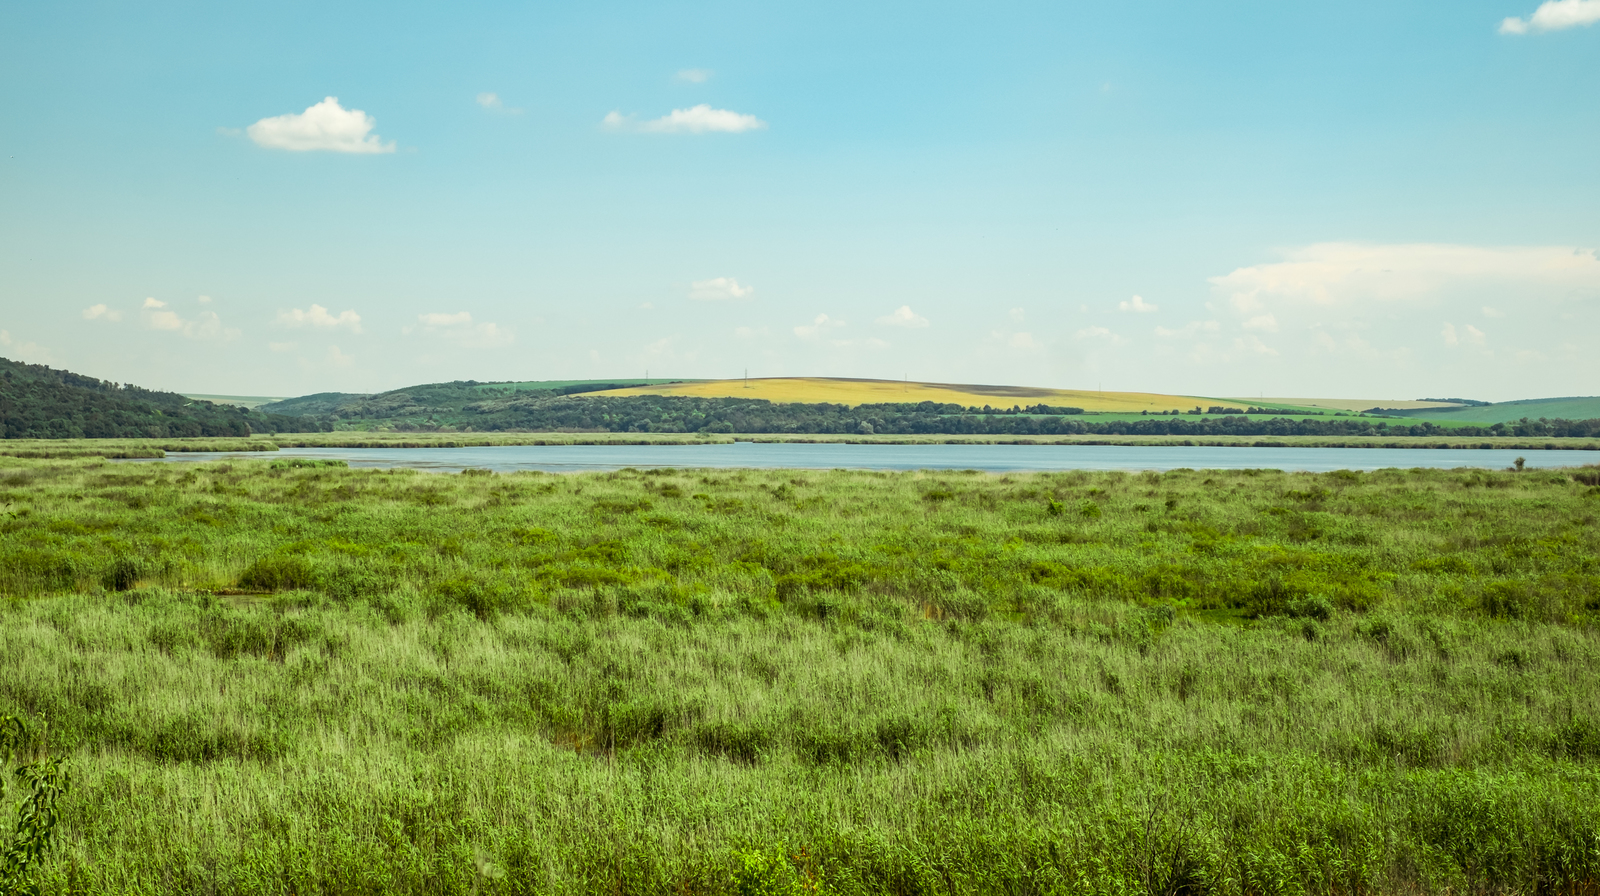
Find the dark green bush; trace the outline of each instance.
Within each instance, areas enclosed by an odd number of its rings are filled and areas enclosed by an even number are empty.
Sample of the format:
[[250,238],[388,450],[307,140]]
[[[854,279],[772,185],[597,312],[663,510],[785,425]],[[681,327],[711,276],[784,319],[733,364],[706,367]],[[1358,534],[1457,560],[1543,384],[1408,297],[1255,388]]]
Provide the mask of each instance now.
[[121,592],[130,590],[135,586],[141,575],[141,564],[133,558],[123,555],[119,555],[112,560],[102,575],[102,584],[107,590]]
[[265,591],[306,590],[314,587],[316,578],[315,572],[309,561],[303,556],[279,553],[265,556],[256,560],[240,575],[239,584],[242,588]]

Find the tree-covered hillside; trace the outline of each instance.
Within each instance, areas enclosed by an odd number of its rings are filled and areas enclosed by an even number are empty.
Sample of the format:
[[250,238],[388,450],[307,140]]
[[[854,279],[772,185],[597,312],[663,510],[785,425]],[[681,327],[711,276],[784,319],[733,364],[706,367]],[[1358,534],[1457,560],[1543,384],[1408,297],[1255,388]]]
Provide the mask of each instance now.
[[328,427],[322,420],[250,411],[240,407],[189,399],[182,395],[109,382],[67,371],[0,358],[0,438],[162,438],[208,436],[245,436],[254,432],[319,431]]
[[672,433],[1074,435],[1258,436],[1479,435],[1595,437],[1600,434],[1600,421],[1543,421],[1514,425],[1443,427],[1430,421],[1414,424],[1368,417],[1292,418],[1278,410],[1213,407],[1201,413],[1097,417],[1078,408],[1043,405],[975,408],[936,402],[848,405],[825,403],[776,403],[761,399],[709,398],[651,395],[562,394],[560,390],[512,390],[489,384],[464,381],[413,387],[370,396],[327,393],[264,406],[271,411],[302,414],[339,429],[378,429],[398,431],[563,431]]

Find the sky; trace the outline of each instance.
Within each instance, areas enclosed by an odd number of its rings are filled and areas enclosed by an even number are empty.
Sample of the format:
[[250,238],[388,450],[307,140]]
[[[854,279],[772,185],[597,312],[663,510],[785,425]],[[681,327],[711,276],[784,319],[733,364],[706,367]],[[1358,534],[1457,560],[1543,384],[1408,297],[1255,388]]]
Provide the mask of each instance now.
[[1600,392],[1600,0],[1298,3],[834,3],[96,3],[0,3],[0,356],[172,391],[245,395],[384,390],[422,382],[643,377],[846,376],[1231,396],[1514,399]]

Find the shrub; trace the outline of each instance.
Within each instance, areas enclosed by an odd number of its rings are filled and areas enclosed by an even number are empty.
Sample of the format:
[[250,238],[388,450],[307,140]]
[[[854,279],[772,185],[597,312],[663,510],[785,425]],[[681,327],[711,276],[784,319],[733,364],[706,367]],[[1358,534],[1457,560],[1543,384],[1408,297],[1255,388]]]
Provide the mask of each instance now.
[[433,595],[447,603],[462,607],[481,619],[488,619],[497,613],[515,609],[518,603],[512,590],[503,583],[472,578],[459,578],[439,583],[433,587]]
[[1334,607],[1327,597],[1320,594],[1316,594],[1288,600],[1285,607],[1288,615],[1295,618],[1301,618],[1322,621],[1326,621],[1334,615]]
[[717,722],[700,726],[694,733],[694,742],[702,750],[709,754],[723,757],[735,762],[753,764],[759,761],[771,748],[773,741],[772,732],[765,726],[755,723]]
[[257,559],[240,575],[239,584],[242,588],[265,591],[305,590],[314,587],[315,575],[311,564],[302,556],[287,554],[274,554]]
[[134,559],[124,555],[120,555],[113,559],[102,576],[102,584],[107,590],[119,592],[130,590],[136,585],[141,573],[140,564]]

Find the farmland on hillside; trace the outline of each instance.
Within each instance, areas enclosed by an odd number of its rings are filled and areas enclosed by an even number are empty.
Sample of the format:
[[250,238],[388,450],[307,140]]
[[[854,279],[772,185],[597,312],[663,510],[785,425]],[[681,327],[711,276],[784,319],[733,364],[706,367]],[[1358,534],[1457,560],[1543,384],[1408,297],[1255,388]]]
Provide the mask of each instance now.
[[1072,406],[1091,411],[1147,412],[1183,411],[1215,404],[1217,400],[1185,396],[1132,392],[1107,392],[1014,386],[988,386],[845,378],[800,377],[702,381],[635,387],[603,393],[609,395],[659,395],[763,399],[777,403],[831,403],[851,406],[878,403],[915,403],[926,401],[970,407],[992,406],[1006,408],[1042,404]]

